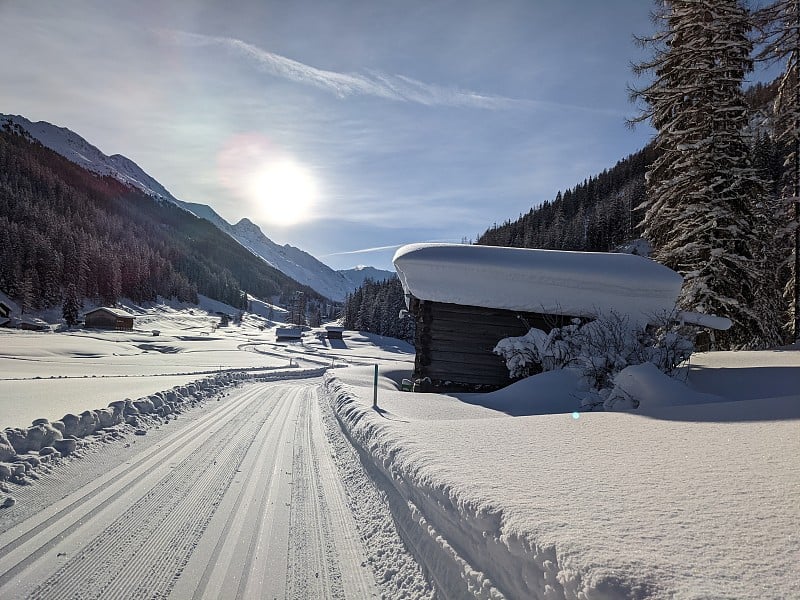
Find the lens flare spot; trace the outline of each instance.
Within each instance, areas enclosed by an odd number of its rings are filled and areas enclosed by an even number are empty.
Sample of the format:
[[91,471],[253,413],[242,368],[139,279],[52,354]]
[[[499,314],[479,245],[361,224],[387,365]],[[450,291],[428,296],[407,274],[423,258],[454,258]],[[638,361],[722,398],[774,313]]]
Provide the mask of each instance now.
[[246,203],[248,207],[247,214],[257,217],[259,223],[267,222],[279,226],[290,226],[313,219],[321,197],[316,177],[311,169],[305,166],[288,152],[278,147],[265,136],[257,133],[244,133],[233,136],[225,141],[217,156],[217,175],[219,183],[233,197]]
[[572,418],[575,420],[578,420],[580,417],[580,413],[576,411],[575,410],[572,414]]
[[309,220],[318,195],[316,183],[309,171],[291,160],[280,160],[265,165],[253,175],[250,190],[250,196],[257,204],[264,219],[277,225],[287,226]]

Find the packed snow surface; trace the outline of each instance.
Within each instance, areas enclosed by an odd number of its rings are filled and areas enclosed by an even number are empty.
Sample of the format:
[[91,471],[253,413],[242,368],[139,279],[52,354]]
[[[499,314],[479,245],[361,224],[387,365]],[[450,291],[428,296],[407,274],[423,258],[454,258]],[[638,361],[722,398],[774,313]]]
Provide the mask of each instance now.
[[796,570],[800,560],[800,396],[800,349],[770,352],[700,354],[694,357],[687,383],[645,369],[630,369],[618,383],[641,398],[641,411],[577,413],[580,379],[573,371],[551,372],[529,378],[495,393],[451,396],[397,392],[396,376],[381,378],[377,409],[372,407],[372,373],[368,367],[329,371],[326,392],[350,438],[370,457],[390,492],[404,499],[424,541],[416,540],[419,561],[436,569],[443,598],[798,598],[800,593]]
[[637,321],[647,321],[672,311],[682,284],[681,276],[664,266],[640,256],[625,254],[555,251],[453,244],[411,244],[398,249],[393,260],[404,289],[418,299],[472,306],[591,317],[612,311],[630,316]]
[[[153,392],[136,388],[140,381],[152,381],[161,391],[180,383],[179,378],[221,377],[238,370],[263,380],[295,371],[328,369],[322,397],[358,454],[347,458],[347,441],[338,440],[334,457],[347,492],[326,495],[328,506],[314,504],[313,496],[340,485],[330,475],[330,452],[319,436],[321,426],[309,383],[259,383],[209,407],[200,431],[194,425],[179,432],[189,443],[175,445],[192,473],[209,473],[233,491],[219,503],[206,485],[168,488],[168,497],[180,502],[183,489],[208,521],[207,528],[189,530],[226,535],[186,555],[188,572],[208,575],[178,578],[175,597],[199,582],[214,586],[242,574],[239,588],[283,581],[280,568],[252,561],[247,549],[276,538],[267,534],[272,522],[288,524],[291,539],[319,539],[268,555],[287,563],[292,585],[323,585],[303,577],[315,560],[333,570],[313,569],[336,589],[337,553],[326,552],[330,532],[338,545],[361,539],[367,560],[377,567],[383,597],[428,598],[432,595],[407,566],[397,567],[398,546],[383,536],[395,526],[441,598],[800,598],[796,569],[800,551],[800,349],[694,355],[687,375],[673,380],[641,364],[621,372],[615,383],[640,401],[639,410],[586,413],[577,410],[583,384],[576,371],[546,372],[490,394],[418,394],[399,391],[399,381],[412,373],[413,347],[394,339],[347,331],[342,340],[326,340],[323,329],[304,333],[300,342],[277,343],[273,323],[248,313],[240,326],[218,327],[214,312],[225,308],[206,301],[206,310],[185,306],[126,307],[137,316],[135,332],[76,331],[68,333],[0,332],[0,426],[26,426],[32,419],[80,412],[84,395],[92,395],[91,408]],[[147,481],[169,476],[176,461],[166,451],[126,468],[128,448],[110,443],[105,451],[116,463],[107,480],[134,497]],[[41,509],[41,524],[56,516],[63,489],[44,480],[19,488],[17,505],[0,510],[0,524]],[[184,526],[168,505],[142,503],[129,531],[134,541]],[[36,571],[81,567],[72,542],[36,529],[43,548],[67,555],[30,562]],[[106,581],[129,560],[138,574],[152,567],[141,553],[92,565],[99,581]],[[102,490],[106,460],[85,458],[86,469],[97,479],[81,479],[80,460],[74,462],[75,480]],[[345,501],[355,516],[358,534],[324,519],[346,519]],[[93,510],[77,492],[62,501],[71,511]],[[144,437],[167,441],[170,428],[180,425],[189,413]],[[5,583],[56,585],[53,578],[14,579],[7,573]],[[26,543],[8,546],[1,562],[29,552]],[[293,473],[293,485],[272,486],[268,477]],[[378,407],[372,407],[374,364],[379,364]],[[216,445],[242,447],[220,463]],[[374,492],[352,469],[362,467],[381,492]],[[10,417],[17,406],[34,406],[18,423]],[[284,429],[260,427],[279,412]],[[174,585],[175,572],[156,567],[158,573]],[[216,546],[235,569],[213,559]],[[64,528],[82,520],[80,514],[68,513]],[[264,469],[261,461],[274,454],[280,461]],[[364,564],[351,554],[349,574]],[[214,415],[228,411],[237,417],[232,423]],[[251,456],[239,465],[230,456]],[[119,503],[120,520],[129,509]],[[288,502],[302,510],[287,513]]]

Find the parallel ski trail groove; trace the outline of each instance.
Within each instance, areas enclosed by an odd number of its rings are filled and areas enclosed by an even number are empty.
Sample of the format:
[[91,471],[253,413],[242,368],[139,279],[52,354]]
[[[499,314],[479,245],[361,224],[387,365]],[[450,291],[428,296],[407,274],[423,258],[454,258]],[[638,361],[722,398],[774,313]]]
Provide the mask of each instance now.
[[[312,382],[279,381],[246,386],[199,418],[180,421],[154,439],[146,438],[120,453],[129,461],[89,481],[86,486],[65,488],[71,492],[0,534],[0,598],[70,599],[207,598],[234,599],[271,598],[338,600],[345,598],[376,598],[380,595],[331,453],[333,449],[326,435],[315,386]],[[79,461],[64,466],[64,476],[80,471]]]
[[[248,411],[243,409],[211,434],[213,442],[204,444],[181,462],[151,490],[134,503],[126,512],[94,539],[91,545],[69,561],[32,593],[32,598],[94,597],[123,598],[135,596],[134,589],[140,588],[142,575],[146,576],[148,592],[166,593],[175,571],[168,563],[153,561],[164,556],[172,556],[179,564],[189,557],[164,552],[166,540],[189,539],[196,544],[217,503],[229,485],[236,468],[255,439],[257,431],[272,413],[274,405],[254,423]],[[142,565],[160,564],[160,569],[142,574]],[[124,582],[123,586],[117,586],[113,594],[108,589],[115,582]],[[100,577],[91,575],[98,572],[97,565],[105,565]],[[187,537],[176,537],[182,528]],[[128,561],[119,560],[128,555]]]
[[[155,455],[168,456],[173,449],[192,437],[196,436],[198,432],[204,432],[211,426],[250,400],[250,394],[246,394],[229,404],[224,405],[199,419],[192,428],[185,429],[177,434],[175,438],[170,438],[164,445],[156,446],[137,456],[135,462],[117,467],[85,489],[84,494],[65,507],[59,509],[50,517],[18,535],[0,547],[0,557],[7,556],[10,551],[31,539],[55,523],[62,521],[73,511],[85,506],[87,500],[93,498],[99,488],[119,475],[133,480],[134,470],[150,464]],[[111,502],[125,492],[125,486],[119,486],[120,490],[105,502]],[[5,582],[5,572],[0,577],[0,586]],[[1,534],[0,539],[8,536]]]

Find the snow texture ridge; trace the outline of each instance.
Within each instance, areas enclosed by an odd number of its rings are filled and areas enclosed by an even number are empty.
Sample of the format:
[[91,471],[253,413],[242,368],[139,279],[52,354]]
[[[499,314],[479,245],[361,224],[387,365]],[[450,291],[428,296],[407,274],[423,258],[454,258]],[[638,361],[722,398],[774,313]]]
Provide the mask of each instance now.
[[145,435],[147,429],[169,420],[185,410],[221,393],[227,388],[248,381],[274,381],[301,378],[317,377],[324,373],[325,368],[264,372],[246,371],[230,371],[208,376],[190,383],[159,392],[134,400],[128,398],[111,402],[106,408],[82,411],[79,415],[68,413],[59,420],[51,422],[45,418],[35,419],[30,427],[24,428],[7,428],[0,432],[0,481],[5,480],[20,484],[28,483],[26,477],[38,478],[36,471],[38,466],[69,455],[80,455],[79,449],[94,441],[108,441],[132,432],[138,435]]

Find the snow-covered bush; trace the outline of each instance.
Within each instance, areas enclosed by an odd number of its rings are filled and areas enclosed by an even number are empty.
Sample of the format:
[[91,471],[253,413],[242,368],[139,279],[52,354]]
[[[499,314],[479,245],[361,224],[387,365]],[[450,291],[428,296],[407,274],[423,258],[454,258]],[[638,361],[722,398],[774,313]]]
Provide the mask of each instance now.
[[664,315],[646,327],[632,325],[628,317],[611,312],[587,323],[575,318],[570,324],[560,327],[553,327],[549,333],[533,327],[525,336],[505,338],[496,345],[494,352],[503,357],[513,378],[525,377],[538,372],[570,368],[579,369],[590,389],[583,399],[583,408],[594,409],[603,406],[607,408],[623,407],[630,408],[632,403],[620,403],[609,397],[616,375],[628,366],[650,362],[663,373],[672,375],[680,364],[689,357],[693,349],[691,330],[677,322],[673,315]]

